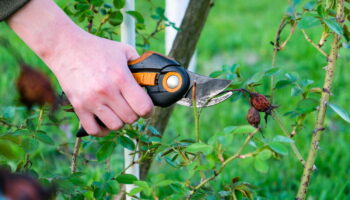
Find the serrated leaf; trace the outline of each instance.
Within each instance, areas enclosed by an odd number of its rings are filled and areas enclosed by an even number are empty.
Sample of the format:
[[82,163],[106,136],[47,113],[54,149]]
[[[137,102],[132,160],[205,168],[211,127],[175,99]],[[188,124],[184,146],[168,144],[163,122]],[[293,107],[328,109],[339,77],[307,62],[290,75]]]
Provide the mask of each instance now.
[[254,165],[255,169],[262,173],[267,173],[267,172],[269,168],[269,167],[266,161],[258,159],[255,159],[254,161]]
[[117,181],[121,184],[133,184],[133,182],[138,180],[137,177],[133,176],[135,175],[129,174],[122,174],[117,177],[116,178]]
[[234,127],[232,131],[231,130],[231,134],[248,134],[256,130],[256,128],[250,125],[241,125],[243,126],[238,126]]
[[195,143],[190,145],[185,149],[189,152],[194,153],[196,153],[201,152],[207,155],[208,154],[209,154],[213,151],[213,147],[207,144],[201,143]]
[[116,143],[114,142],[106,142],[108,143],[104,143],[97,152],[96,157],[97,155],[97,160],[100,161],[106,160],[113,152],[116,146]]
[[339,35],[342,36],[343,34],[343,30],[340,24],[338,23],[337,22],[335,18],[330,18],[332,19],[324,19],[325,24],[333,31]]
[[300,113],[303,114],[309,113],[316,110],[316,108],[318,105],[318,101],[314,99],[308,98],[306,99],[304,99],[298,102],[296,110]]
[[288,153],[288,152],[285,146],[282,144],[278,142],[272,142],[270,143],[269,144],[270,148],[277,153],[283,155],[287,155]]
[[128,194],[129,196],[133,196],[143,191],[145,189],[141,187],[136,187],[132,189]]
[[256,156],[256,159],[264,160],[268,160],[272,155],[271,151],[266,149],[262,151]]
[[319,19],[314,16],[303,16],[301,20],[299,21],[298,26],[301,29],[306,29],[321,25],[321,23]]
[[288,80],[281,80],[277,82],[275,86],[275,89],[278,89],[283,88],[292,84],[293,82],[294,84],[294,81]]
[[119,136],[118,139],[118,141],[123,147],[133,151],[136,148],[134,142],[129,138],[125,136]]
[[225,72],[220,70],[221,71],[216,71],[212,72],[209,76],[212,78],[216,78],[224,74],[225,74]]
[[161,136],[161,133],[153,126],[149,125],[148,127],[147,125],[147,129],[153,134],[156,135]]
[[253,83],[256,83],[261,81],[265,73],[266,72],[258,72],[256,73],[250,78],[246,81],[245,85],[249,85]]
[[49,136],[45,133],[41,132],[37,132],[35,135],[35,136],[38,140],[42,142],[50,145],[54,145],[54,141],[52,140],[50,136]]
[[113,6],[114,4],[115,8],[120,9],[124,7],[125,5],[125,0],[113,0]]
[[349,123],[350,123],[350,119],[348,114],[345,110],[338,106],[334,104],[328,103],[329,107],[335,112],[344,120]]
[[271,76],[276,74],[280,71],[279,68],[275,67],[273,67],[265,71],[265,76]]
[[294,143],[294,140],[288,137],[280,135],[279,135],[273,138],[274,143],[275,142],[279,142],[290,143]]
[[141,13],[140,13],[136,11],[127,11],[126,13],[134,17],[137,23],[142,24],[144,23],[144,18]]

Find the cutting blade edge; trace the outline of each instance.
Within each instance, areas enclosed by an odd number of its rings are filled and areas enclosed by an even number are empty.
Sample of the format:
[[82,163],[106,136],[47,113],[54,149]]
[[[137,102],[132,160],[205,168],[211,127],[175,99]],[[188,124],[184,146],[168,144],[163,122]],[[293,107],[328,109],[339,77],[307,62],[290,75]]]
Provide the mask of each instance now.
[[195,81],[196,83],[196,89],[197,107],[210,106],[217,104],[225,100],[230,97],[233,93],[228,93],[224,95],[218,96],[220,97],[215,97],[223,91],[230,85],[232,81],[230,80],[212,78],[204,76],[188,71],[189,77],[190,75],[190,80],[191,84],[188,91],[181,100],[180,99],[177,103],[181,105],[188,106],[192,106],[192,97],[193,85]]

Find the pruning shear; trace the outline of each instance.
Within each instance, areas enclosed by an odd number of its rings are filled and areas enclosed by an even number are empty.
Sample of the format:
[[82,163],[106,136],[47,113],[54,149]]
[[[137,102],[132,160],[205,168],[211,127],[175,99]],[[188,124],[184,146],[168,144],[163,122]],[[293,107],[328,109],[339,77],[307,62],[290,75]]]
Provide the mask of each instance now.
[[[152,100],[155,106],[163,107],[167,107],[175,103],[190,107],[192,106],[193,88],[195,83],[196,87],[196,107],[205,107],[217,104],[225,100],[230,97],[233,93],[226,93],[220,96],[220,93],[226,89],[231,84],[231,80],[219,79],[202,76],[187,70],[176,61],[161,54],[151,51],[147,51],[140,57],[127,63],[133,76],[139,85],[145,87],[148,94]],[[83,137],[88,135],[84,129],[80,129],[77,134],[77,137]],[[97,117],[97,121],[103,128],[105,126]]]

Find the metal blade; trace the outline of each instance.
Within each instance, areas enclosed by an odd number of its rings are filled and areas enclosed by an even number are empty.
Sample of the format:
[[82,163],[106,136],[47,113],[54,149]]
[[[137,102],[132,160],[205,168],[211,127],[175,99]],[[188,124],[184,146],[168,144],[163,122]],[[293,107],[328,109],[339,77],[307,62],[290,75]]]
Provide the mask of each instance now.
[[214,97],[217,95],[221,92],[225,90],[231,83],[233,81],[229,80],[221,79],[216,79],[200,75],[194,73],[189,71],[188,73],[189,73],[191,83],[190,87],[188,91],[182,99],[177,102],[178,104],[186,106],[192,106],[192,89],[194,81],[196,82],[196,91],[197,103],[197,107],[210,106],[217,104],[225,100],[233,94],[231,93],[226,93],[226,94],[219,97]]

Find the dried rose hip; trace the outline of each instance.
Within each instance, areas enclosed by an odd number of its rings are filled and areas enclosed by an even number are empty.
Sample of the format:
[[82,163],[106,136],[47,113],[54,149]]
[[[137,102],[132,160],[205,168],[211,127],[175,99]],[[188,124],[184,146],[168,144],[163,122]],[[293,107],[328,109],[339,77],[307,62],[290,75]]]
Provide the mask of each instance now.
[[18,91],[20,95],[20,101],[30,109],[33,105],[41,105],[48,104],[52,106],[56,103],[57,98],[53,88],[49,80],[45,75],[38,71],[25,64],[21,64],[21,71],[20,75],[17,80],[16,86]]
[[259,110],[257,110],[253,107],[251,107],[248,112],[246,117],[249,124],[257,128],[259,127],[260,121],[260,115],[258,111]]
[[250,102],[251,104],[257,111],[262,112],[268,112],[268,113],[275,107],[273,107],[265,96],[261,94],[252,92],[251,94],[250,92]]

